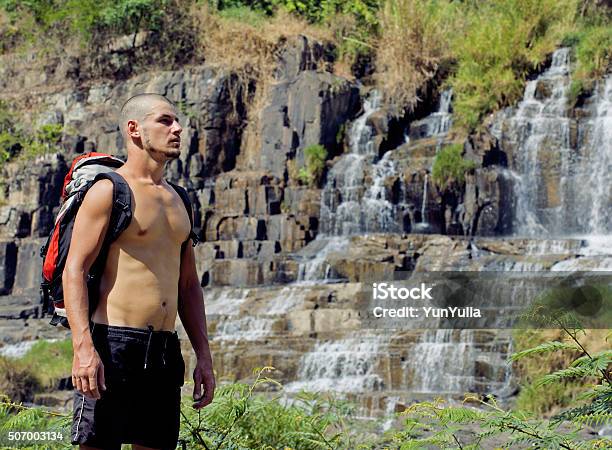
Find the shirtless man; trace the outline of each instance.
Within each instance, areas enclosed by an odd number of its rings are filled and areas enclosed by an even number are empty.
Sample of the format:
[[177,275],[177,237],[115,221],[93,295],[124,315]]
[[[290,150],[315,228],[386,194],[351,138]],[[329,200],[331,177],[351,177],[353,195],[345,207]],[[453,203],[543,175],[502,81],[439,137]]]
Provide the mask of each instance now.
[[120,448],[121,443],[132,443],[135,449],[158,448],[175,448],[178,440],[181,387],[185,369],[175,328],[177,312],[198,358],[194,372],[194,408],[200,408],[212,402],[215,384],[207,335],[203,297],[196,270],[194,252],[189,238],[190,220],[180,196],[163,178],[165,163],[180,156],[180,128],[175,107],[164,97],[154,94],[140,94],[128,100],[121,110],[121,129],[127,146],[128,160],[117,172],[126,180],[132,191],[132,220],[128,227],[110,247],[99,287],[99,303],[90,315],[86,275],[99,254],[110,218],[113,184],[105,179],[96,182],[87,193],[76,217],[63,277],[66,311],[71,326],[74,355],[72,373],[75,395],[72,440],[83,448]]

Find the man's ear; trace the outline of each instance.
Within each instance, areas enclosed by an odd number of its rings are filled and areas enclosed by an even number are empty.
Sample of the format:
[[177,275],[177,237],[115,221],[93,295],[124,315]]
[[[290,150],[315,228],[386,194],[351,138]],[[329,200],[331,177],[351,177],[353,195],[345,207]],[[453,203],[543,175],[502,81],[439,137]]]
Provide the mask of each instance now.
[[140,126],[137,120],[128,120],[127,125],[127,132],[128,136],[135,138],[139,138],[141,137],[140,130]]

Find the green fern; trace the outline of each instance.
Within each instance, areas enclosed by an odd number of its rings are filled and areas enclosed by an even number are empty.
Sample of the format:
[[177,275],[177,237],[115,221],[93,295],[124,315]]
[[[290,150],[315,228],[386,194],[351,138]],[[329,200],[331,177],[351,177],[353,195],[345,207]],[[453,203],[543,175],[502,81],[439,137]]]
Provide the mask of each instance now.
[[552,341],[541,344],[535,347],[518,352],[511,355],[509,359],[513,362],[523,358],[533,356],[537,354],[549,353],[560,350],[570,350],[581,351],[576,345],[557,341]]
[[559,370],[551,374],[542,377],[534,383],[534,387],[540,387],[549,384],[562,381],[565,379],[571,379],[581,377],[585,377],[593,375],[592,371],[588,368],[575,367],[571,367],[565,369]]

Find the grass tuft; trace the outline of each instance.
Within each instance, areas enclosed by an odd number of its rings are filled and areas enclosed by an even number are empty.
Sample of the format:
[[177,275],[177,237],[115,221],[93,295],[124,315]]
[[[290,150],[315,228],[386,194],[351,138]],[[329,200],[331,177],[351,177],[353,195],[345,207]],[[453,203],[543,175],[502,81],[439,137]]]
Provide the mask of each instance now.
[[472,161],[466,160],[462,157],[463,149],[463,144],[451,144],[441,148],[437,154],[432,167],[432,179],[437,186],[443,189],[447,189],[456,184],[460,185],[465,182],[465,176],[467,172],[475,168],[476,164]]

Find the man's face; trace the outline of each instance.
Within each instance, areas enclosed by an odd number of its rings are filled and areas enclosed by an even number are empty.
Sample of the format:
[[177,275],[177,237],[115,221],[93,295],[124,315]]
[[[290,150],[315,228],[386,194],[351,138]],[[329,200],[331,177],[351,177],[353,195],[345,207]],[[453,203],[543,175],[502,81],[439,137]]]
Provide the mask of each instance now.
[[175,159],[180,156],[180,149],[181,141],[180,136],[182,128],[178,121],[176,111],[170,104],[160,101],[152,104],[150,111],[145,117],[141,125],[142,142],[143,148],[153,156],[161,156],[168,160]]

